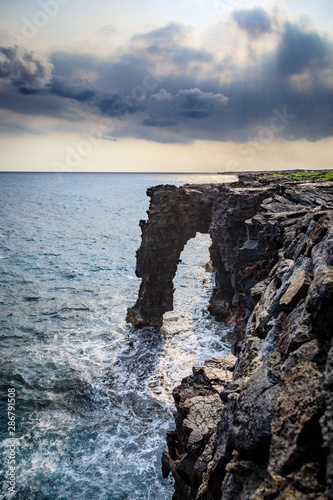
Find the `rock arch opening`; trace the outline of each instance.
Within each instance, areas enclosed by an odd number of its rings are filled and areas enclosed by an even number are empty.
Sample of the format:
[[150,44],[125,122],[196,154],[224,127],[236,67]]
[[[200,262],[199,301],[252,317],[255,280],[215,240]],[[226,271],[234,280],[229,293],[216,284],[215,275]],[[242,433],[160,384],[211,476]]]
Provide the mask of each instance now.
[[[187,315],[189,320],[194,308],[207,302],[207,307],[212,288],[212,274],[209,269],[210,255],[209,249],[212,243],[211,236],[207,233],[200,233],[198,232],[195,237],[188,240],[180,255],[180,262],[178,263],[177,270],[173,279],[174,289],[173,302],[174,312],[178,315]],[[172,312],[168,312],[164,314],[165,321],[169,318],[173,317]]]

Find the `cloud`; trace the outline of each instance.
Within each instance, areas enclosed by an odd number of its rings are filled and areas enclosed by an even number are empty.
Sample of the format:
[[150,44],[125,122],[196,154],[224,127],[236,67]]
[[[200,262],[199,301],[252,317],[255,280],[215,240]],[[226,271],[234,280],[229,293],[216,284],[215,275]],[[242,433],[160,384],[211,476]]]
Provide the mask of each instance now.
[[176,64],[183,67],[183,66],[193,62],[209,63],[213,62],[214,58],[212,54],[204,50],[199,50],[194,48],[188,47],[181,47],[175,50],[171,60]]
[[221,112],[224,107],[228,104],[228,98],[222,94],[215,94],[211,92],[205,92],[197,88],[185,89],[180,89],[174,96],[163,88],[157,93],[152,95],[149,100],[153,105],[153,109],[165,115],[176,116],[181,116],[189,118],[195,118],[199,119],[207,117],[211,114]]
[[156,45],[152,45],[147,48],[147,53],[153,56],[157,56],[165,62],[169,62],[184,69],[185,66],[188,66],[193,63],[212,63],[214,60],[214,56],[210,53],[203,49],[198,49],[188,46],[164,46],[160,47]]
[[221,94],[215,94],[211,92],[205,92],[197,88],[193,88],[191,89],[182,89],[178,91],[175,97],[174,101],[176,105],[181,111],[202,112],[213,113],[220,112],[228,104],[229,98]]
[[23,92],[19,92],[9,89],[0,93],[0,109],[3,109],[26,115],[37,116],[44,116],[58,118],[69,119],[74,120],[78,118],[78,114],[73,114],[69,111],[65,101],[54,96],[49,96],[51,95],[37,93],[32,95],[28,95]]
[[233,18],[241,29],[245,30],[250,37],[255,38],[259,37],[263,34],[270,32],[272,28],[271,19],[267,12],[261,7],[257,7],[250,9],[243,9],[234,11],[232,15]]
[[164,120],[155,120],[150,118],[142,121],[142,125],[150,127],[169,127],[177,125],[177,122],[173,121]]
[[52,77],[53,65],[49,62],[45,56],[15,46],[13,47],[0,47],[0,83],[4,86],[12,86],[26,90],[40,90],[45,89],[50,82]]
[[97,55],[89,53],[77,53],[62,51],[56,51],[51,54],[50,61],[53,66],[55,76],[67,78],[80,78],[83,73],[94,73],[98,74],[106,65],[106,61],[98,57]]
[[309,71],[313,72],[332,65],[332,44],[326,38],[322,37],[314,31],[308,31],[302,30],[300,26],[293,23],[285,22],[280,43],[277,52],[277,59],[279,72],[283,76],[301,74]]
[[[205,118],[211,114],[220,112],[228,103],[228,98],[222,94],[215,94],[211,92],[205,92],[197,88],[190,89],[180,89],[174,96],[162,88],[158,93],[152,94],[148,100],[143,96],[136,99],[129,95],[125,95],[115,92],[103,98],[99,101],[98,106],[102,113],[112,117],[120,118],[127,114],[133,114],[146,111],[156,113],[162,118],[169,117],[181,116],[189,118]],[[170,120],[151,120],[143,120],[143,124],[150,127],[154,123],[158,126],[165,126],[166,122],[170,127]]]
[[7,121],[9,120],[1,116],[0,117],[0,131],[1,135],[9,135],[13,134],[17,135],[21,134],[25,135],[27,134],[36,135],[40,135],[40,131],[37,129],[30,126],[30,127],[27,126],[21,123],[11,123]]
[[172,101],[173,98],[171,93],[167,92],[163,87],[158,93],[154,94],[151,95],[149,99],[152,102],[156,103],[166,101]]
[[[6,82],[6,90],[0,97],[0,108],[11,109],[17,113],[46,115],[67,120],[81,120],[83,110],[97,116],[107,116],[122,121],[113,133],[119,137],[129,136],[164,142],[187,142],[198,139],[206,140],[246,142],[257,136],[259,130],[268,126],[274,117],[274,108],[297,116],[286,126],[274,131],[276,138],[316,140],[333,135],[332,44],[328,37],[314,30],[310,31],[301,24],[288,22],[271,28],[270,16],[261,8],[247,10],[239,10],[233,14],[237,24],[223,23],[224,30],[246,29],[249,36],[245,50],[250,46],[253,57],[240,65],[232,45],[224,44],[220,52],[209,47],[191,46],[187,37],[188,27],[174,23],[150,32],[133,36],[128,44],[106,58],[91,53],[65,52],[54,52],[49,59],[18,49],[0,52],[0,81]],[[254,39],[270,30],[271,34],[266,50],[263,42],[259,45]],[[205,70],[199,71],[193,70],[198,65]]]
[[103,26],[98,32],[99,35],[104,36],[108,36],[113,35],[118,32],[118,29],[113,25],[108,24],[108,25]]
[[124,115],[137,113],[139,111],[143,110],[142,101],[134,99],[130,96],[123,95],[117,92],[113,92],[108,96],[103,97],[98,103],[98,107],[102,113],[106,115],[111,117],[122,118]]
[[185,38],[188,33],[190,29],[183,25],[178,23],[172,22],[165,26],[151,31],[147,33],[134,35],[131,39],[131,42],[136,45],[153,46],[169,46],[173,44],[181,42]]
[[81,80],[68,81],[64,78],[59,76],[55,76],[52,80],[51,87],[51,92],[56,95],[66,98],[74,99],[82,102],[91,100],[95,96],[95,92],[91,86],[87,81]]
[[203,48],[196,48],[188,45],[187,41],[188,35],[193,31],[190,27],[175,23],[171,23],[166,26],[149,32],[145,34],[140,34],[134,35],[131,39],[130,49],[133,58],[133,62],[137,60],[141,61],[146,57],[158,58],[163,64],[169,63],[175,66],[181,67],[183,69],[195,63],[200,64],[208,64],[213,62],[214,58],[213,54]]

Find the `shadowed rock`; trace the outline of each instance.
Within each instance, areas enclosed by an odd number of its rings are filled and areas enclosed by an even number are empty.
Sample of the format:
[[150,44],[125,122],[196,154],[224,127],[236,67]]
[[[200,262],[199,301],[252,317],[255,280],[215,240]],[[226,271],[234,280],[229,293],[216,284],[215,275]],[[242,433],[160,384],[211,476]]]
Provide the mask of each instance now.
[[141,246],[137,253],[137,260],[136,275],[142,279],[137,302],[127,313],[127,321],[131,322],[137,327],[152,326],[158,328],[162,325],[164,313],[173,309],[173,296],[174,292],[173,279],[175,275],[180,255],[189,239],[195,237],[197,232],[208,233],[210,227],[212,206],[219,193],[218,188],[213,185],[202,186],[188,185],[178,188],[174,186],[162,185],[147,190],[147,195],[151,197],[147,221],[139,221],[142,232],[142,241]]
[[248,175],[241,177],[237,184],[216,186],[157,187],[148,191],[152,198],[148,221],[142,224],[142,245],[138,252],[137,273],[142,279],[138,302],[128,313],[128,319],[140,325],[161,326],[164,311],[172,309],[173,286],[172,281],[177,268],[177,260],[187,240],[198,232],[209,232],[212,239],[210,253],[216,281],[209,308],[212,313],[234,323],[233,352],[237,357],[219,356],[193,369],[193,375],[185,378],[173,393],[177,409],[175,430],[167,434],[168,451],[163,452],[163,476],[172,473],[176,482],[173,500],[210,500],[333,499],[333,271],[333,181],[295,182],[286,176],[276,182],[269,176]]

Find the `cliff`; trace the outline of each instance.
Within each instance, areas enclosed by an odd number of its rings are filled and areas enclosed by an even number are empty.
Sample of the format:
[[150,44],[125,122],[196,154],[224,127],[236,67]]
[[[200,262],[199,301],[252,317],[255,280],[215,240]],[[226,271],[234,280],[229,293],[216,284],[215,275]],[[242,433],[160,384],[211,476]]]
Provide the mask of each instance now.
[[164,452],[162,462],[164,476],[172,473],[175,479],[174,500],[253,499],[333,499],[333,203],[333,182],[325,179],[295,180],[290,176],[275,177],[268,175],[241,175],[239,182],[229,185],[169,187],[160,185],[147,193],[152,197],[148,221],[141,224],[143,234],[141,247],[138,253],[138,273],[143,279],[137,304],[128,312],[128,318],[138,326],[149,325],[160,326],[164,311],[172,309],[173,279],[181,250],[189,237],[193,237],[196,231],[209,232],[212,238],[211,259],[216,271],[216,283],[209,306],[211,313],[235,324],[233,342],[233,355],[217,357],[196,368],[174,391],[176,407],[176,430],[169,432],[167,437],[168,451]]

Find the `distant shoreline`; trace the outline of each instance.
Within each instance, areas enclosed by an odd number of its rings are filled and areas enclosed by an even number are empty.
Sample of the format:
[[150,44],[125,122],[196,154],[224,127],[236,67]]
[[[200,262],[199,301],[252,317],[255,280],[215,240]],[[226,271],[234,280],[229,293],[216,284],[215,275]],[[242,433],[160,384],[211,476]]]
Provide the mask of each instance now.
[[333,171],[333,167],[331,168],[305,169],[293,169],[271,170],[259,170],[255,171],[245,170],[221,172],[158,172],[160,171],[148,172],[143,171],[141,172],[128,171],[124,172],[118,171],[113,172],[105,171],[56,171],[32,171],[10,170],[0,170],[0,174],[62,174],[94,174],[129,175],[127,174],[136,175],[187,175],[192,176],[199,175],[214,176],[218,175],[225,176],[244,174],[258,174],[281,173],[309,172],[324,171]]

